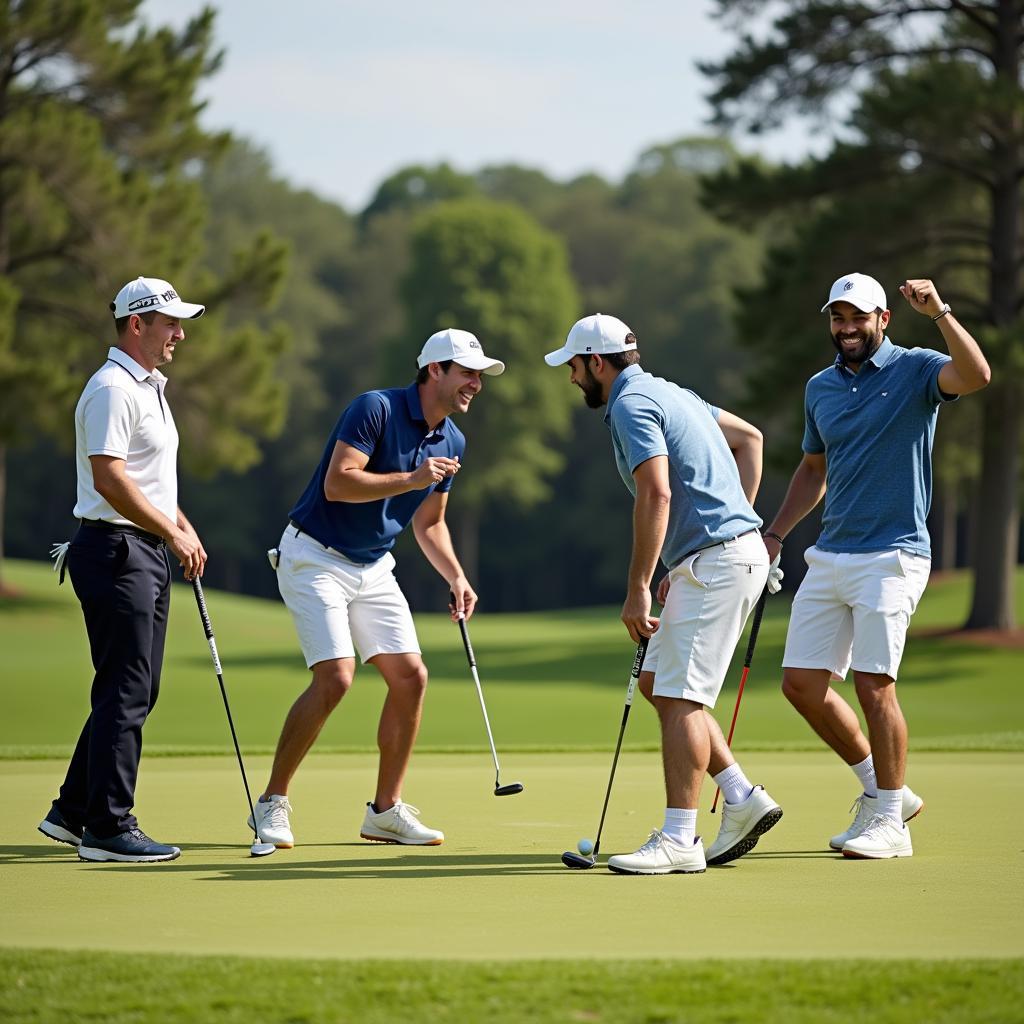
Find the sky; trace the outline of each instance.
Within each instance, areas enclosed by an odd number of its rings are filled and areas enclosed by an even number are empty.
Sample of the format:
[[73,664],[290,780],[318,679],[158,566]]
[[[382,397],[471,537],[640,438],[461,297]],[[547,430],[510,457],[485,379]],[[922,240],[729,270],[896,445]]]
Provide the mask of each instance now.
[[[448,162],[464,172],[511,161],[565,180],[590,171],[618,181],[646,148],[687,135],[707,133],[707,82],[694,67],[697,59],[716,59],[729,52],[734,40],[711,16],[711,0],[635,0],[629,5],[611,0],[519,0],[515,4],[464,0],[432,0],[428,3],[372,3],[349,0],[215,0],[217,41],[226,50],[222,69],[199,90],[208,105],[202,119],[208,129],[229,129],[267,150],[279,175],[356,211],[367,204],[384,177],[409,164]],[[780,159],[797,158],[817,148],[806,126],[796,125],[761,141],[738,137],[739,148]],[[204,6],[203,0],[144,0],[141,10],[148,23],[180,27]]]

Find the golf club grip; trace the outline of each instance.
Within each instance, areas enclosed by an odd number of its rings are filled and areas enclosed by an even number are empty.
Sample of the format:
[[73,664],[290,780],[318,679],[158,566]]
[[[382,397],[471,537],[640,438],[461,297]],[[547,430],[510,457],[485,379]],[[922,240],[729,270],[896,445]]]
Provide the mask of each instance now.
[[200,579],[197,575],[192,581],[193,589],[205,634],[209,645],[215,669],[218,675],[222,674],[222,668],[210,618],[208,612]]
[[751,664],[754,651],[768,595],[768,591],[765,587],[755,607],[754,616],[750,631],[746,653],[744,661],[744,665],[749,668]]
[[[457,619],[460,630],[468,662],[471,668],[476,668],[476,663],[475,658],[466,623],[464,613]],[[454,611],[456,607],[456,601],[454,593],[449,591],[450,606]]]
[[632,702],[635,690],[646,654],[650,638],[642,637],[638,644],[630,674],[626,698],[626,707],[628,708]]

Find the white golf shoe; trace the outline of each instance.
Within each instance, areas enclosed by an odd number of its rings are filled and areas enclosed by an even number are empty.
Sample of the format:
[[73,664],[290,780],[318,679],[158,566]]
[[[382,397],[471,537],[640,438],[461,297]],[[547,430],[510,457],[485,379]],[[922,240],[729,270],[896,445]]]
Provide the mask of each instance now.
[[[829,841],[830,848],[836,851],[842,851],[846,843],[862,833],[871,819],[876,815],[878,809],[877,800],[862,793],[851,806],[850,810],[855,811],[852,823],[844,832],[832,837]],[[924,809],[924,801],[906,785],[902,790],[902,799],[901,816],[904,824],[916,816]]]
[[[294,839],[289,820],[289,813],[292,809],[286,796],[276,795],[269,795],[266,801],[260,800],[254,806],[256,817],[255,825],[260,841],[271,844],[280,849],[289,849],[294,847]],[[253,815],[249,815],[247,823],[250,828],[254,827]]]
[[624,874],[634,874],[653,875],[673,873],[703,873],[706,868],[706,859],[702,841],[699,837],[691,847],[685,847],[679,844],[659,830],[654,830],[645,844],[632,854],[615,855],[609,858],[608,866],[611,871]]
[[884,859],[913,856],[913,850],[909,829],[905,824],[885,815],[876,814],[870,820],[862,832],[847,842],[842,851],[844,857],[864,859]]
[[360,833],[361,838],[373,841],[398,844],[430,846],[441,845],[444,841],[444,832],[424,826],[418,819],[419,809],[400,801],[389,809],[378,813],[373,810],[373,805],[368,803],[365,817]]
[[743,856],[755,847],[760,837],[777,824],[784,814],[781,807],[768,795],[763,786],[754,787],[746,799],[736,804],[723,803],[721,826],[717,837],[707,851],[707,865],[721,865]]

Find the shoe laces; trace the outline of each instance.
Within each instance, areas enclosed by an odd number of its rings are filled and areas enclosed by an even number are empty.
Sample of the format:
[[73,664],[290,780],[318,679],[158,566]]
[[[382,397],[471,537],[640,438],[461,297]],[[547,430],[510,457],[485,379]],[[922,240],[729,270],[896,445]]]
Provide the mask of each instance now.
[[265,801],[268,808],[264,816],[264,822],[275,828],[287,828],[289,824],[288,818],[288,814],[292,809],[286,796],[278,800]]
[[652,831],[647,841],[636,851],[636,855],[649,854],[655,853],[662,845],[665,837],[662,831],[656,829]]
[[876,813],[871,817],[861,835],[862,838],[868,835],[896,828],[896,824],[894,820],[884,815]]
[[851,824],[851,828],[856,825],[861,816],[867,814],[868,808],[865,803],[867,796],[863,793],[853,801],[849,810],[854,815]]
[[417,817],[421,812],[418,808],[398,800],[394,806],[395,816],[405,824],[416,827],[420,827],[421,823]]

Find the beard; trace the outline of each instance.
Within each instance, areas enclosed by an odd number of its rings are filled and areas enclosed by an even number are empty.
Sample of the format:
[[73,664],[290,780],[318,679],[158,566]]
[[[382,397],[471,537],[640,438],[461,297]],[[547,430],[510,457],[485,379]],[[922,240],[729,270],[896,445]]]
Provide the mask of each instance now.
[[884,339],[884,331],[880,326],[874,331],[857,331],[843,336],[848,339],[855,337],[861,342],[852,349],[845,349],[840,339],[834,335],[830,334],[831,339],[844,365],[860,365],[871,357],[881,345]]
[[600,408],[606,404],[606,400],[602,395],[601,384],[593,375],[588,362],[585,368],[585,375],[583,380],[579,385],[583,393],[584,399],[588,408],[595,409]]

